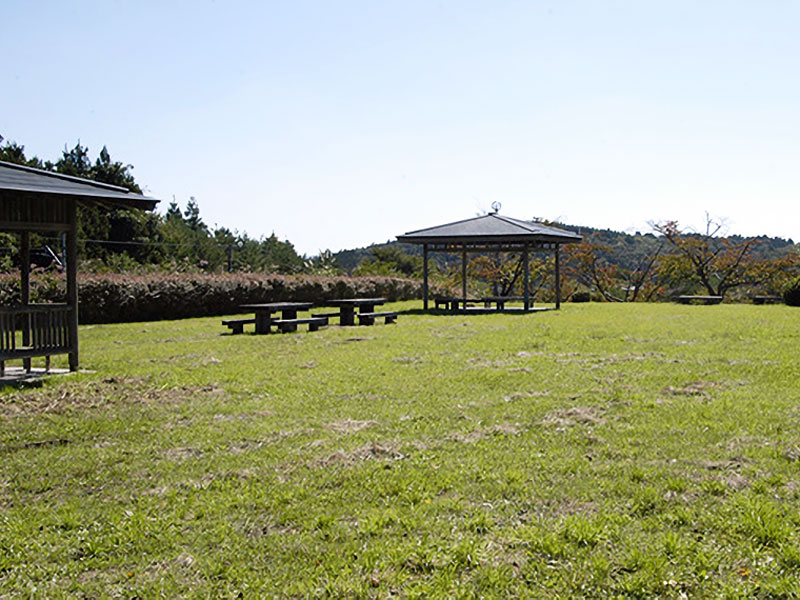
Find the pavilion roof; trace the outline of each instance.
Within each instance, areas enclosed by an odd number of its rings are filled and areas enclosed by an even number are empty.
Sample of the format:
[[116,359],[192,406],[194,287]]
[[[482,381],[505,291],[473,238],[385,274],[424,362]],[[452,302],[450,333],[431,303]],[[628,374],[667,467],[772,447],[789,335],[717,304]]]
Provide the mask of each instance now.
[[148,210],[154,209],[158,200],[135,193],[121,187],[11,163],[0,161],[0,193],[8,191],[39,196],[64,197],[75,198],[82,202],[93,202],[117,208],[136,208]]
[[482,243],[491,244],[545,242],[558,243],[568,243],[581,241],[582,236],[567,230],[542,224],[534,221],[524,221],[491,213],[482,216],[405,233],[397,238],[400,242],[420,244],[453,243]]

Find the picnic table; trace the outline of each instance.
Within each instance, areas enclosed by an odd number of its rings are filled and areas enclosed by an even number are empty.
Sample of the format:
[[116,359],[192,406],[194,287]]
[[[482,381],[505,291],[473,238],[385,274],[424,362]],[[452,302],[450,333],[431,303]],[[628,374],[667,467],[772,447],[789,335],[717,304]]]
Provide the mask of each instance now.
[[[390,312],[375,312],[375,307],[384,304],[388,300],[385,298],[350,298],[346,299],[331,300],[326,302],[327,305],[339,308],[339,324],[342,326],[350,326],[354,325],[356,316],[358,316],[360,324],[366,325],[370,325],[374,323],[375,318],[383,317],[387,323],[395,320],[398,313]],[[329,314],[320,316],[331,316]],[[358,307],[358,313],[355,312]]]
[[[273,303],[249,304],[241,305],[240,308],[244,311],[253,311],[255,314],[255,334],[265,334],[270,333],[271,325],[275,324],[281,326],[281,331],[296,331],[298,322],[306,322],[310,320],[297,319],[297,312],[307,310],[313,306],[313,302],[275,302]],[[281,313],[281,319],[273,319],[273,315],[279,312]],[[310,327],[314,323],[309,323]]]
[[718,304],[722,302],[723,298],[722,296],[712,295],[679,295],[674,299],[678,302],[684,304],[700,303],[705,304]]

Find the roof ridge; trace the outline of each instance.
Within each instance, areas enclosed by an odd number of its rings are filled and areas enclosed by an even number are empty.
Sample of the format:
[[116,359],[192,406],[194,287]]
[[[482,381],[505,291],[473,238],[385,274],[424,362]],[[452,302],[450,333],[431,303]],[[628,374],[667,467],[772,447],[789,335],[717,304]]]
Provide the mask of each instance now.
[[501,216],[496,213],[492,213],[492,217],[493,216],[509,224],[517,227],[523,230],[531,232],[533,228],[525,227],[519,224],[522,222],[527,224],[527,222],[514,219],[510,217]]
[[409,235],[432,229],[437,229],[453,225],[464,223],[471,221],[488,217],[493,215],[493,213],[483,215],[479,215],[475,217],[459,220],[443,224],[411,231],[405,233],[404,235]]
[[64,180],[109,190],[132,194],[133,195],[141,195],[124,187],[97,181],[64,174],[10,162],[4,161],[0,161],[0,166],[16,169],[22,171],[29,172]]

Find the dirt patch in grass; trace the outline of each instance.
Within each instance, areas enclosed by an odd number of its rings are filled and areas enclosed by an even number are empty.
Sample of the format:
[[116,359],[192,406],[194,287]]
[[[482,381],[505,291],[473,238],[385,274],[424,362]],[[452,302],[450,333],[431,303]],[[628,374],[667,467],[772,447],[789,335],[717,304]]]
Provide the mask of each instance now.
[[456,433],[448,435],[446,439],[451,441],[455,441],[463,443],[474,443],[493,436],[513,436],[518,435],[523,431],[519,423],[503,423],[496,424],[488,428],[476,429],[466,433]]
[[165,450],[163,453],[166,459],[173,461],[182,461],[201,456],[205,453],[201,449],[190,447],[177,447]]
[[715,382],[699,380],[701,381],[692,382],[682,387],[678,387],[668,386],[663,389],[662,393],[672,396],[697,397],[709,398],[708,392],[712,389],[717,388],[719,384]]
[[393,441],[388,441],[376,442],[374,441],[349,451],[341,450],[318,461],[317,466],[324,467],[334,465],[351,465],[362,461],[371,460],[399,460],[405,458],[404,454],[400,452],[398,443]]
[[517,392],[503,398],[504,402],[513,402],[529,398],[541,397],[545,397],[550,395],[550,393],[546,391],[532,391],[530,392]]
[[377,421],[371,420],[363,421],[348,419],[344,419],[325,425],[326,428],[342,434],[354,433],[373,426],[377,424]]
[[51,413],[55,414],[71,410],[84,410],[119,404],[163,403],[174,404],[197,400],[201,396],[207,397],[225,393],[221,387],[211,386],[183,387],[177,388],[155,387],[148,377],[111,377],[99,381],[81,382],[70,382],[55,388],[19,391],[0,399],[0,416],[27,416]]
[[547,426],[554,426],[558,429],[564,429],[582,425],[600,425],[605,423],[605,410],[599,407],[587,406],[579,407],[578,406],[565,409],[560,409],[550,412],[541,420],[541,424]]

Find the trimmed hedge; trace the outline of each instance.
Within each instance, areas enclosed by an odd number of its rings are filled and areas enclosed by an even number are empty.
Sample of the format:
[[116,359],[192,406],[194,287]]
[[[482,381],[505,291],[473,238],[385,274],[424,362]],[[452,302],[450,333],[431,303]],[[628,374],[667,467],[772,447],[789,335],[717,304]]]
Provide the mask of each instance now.
[[[240,304],[285,301],[305,301],[323,305],[328,300],[353,297],[385,297],[392,301],[422,298],[422,285],[420,281],[399,278],[256,274],[252,273],[235,274],[158,274],[136,275],[114,274],[79,274],[79,321],[84,324],[159,320],[221,315],[238,313]],[[38,275],[31,278],[31,302],[61,302],[64,298],[64,281],[48,275]],[[0,303],[7,305],[19,303],[19,278],[4,274],[0,279]]]

